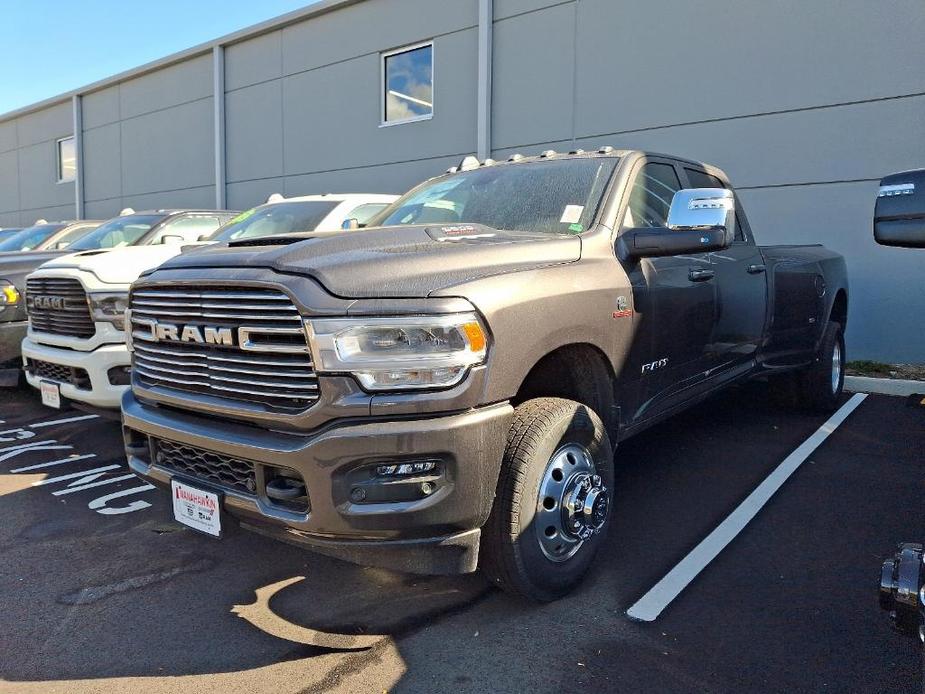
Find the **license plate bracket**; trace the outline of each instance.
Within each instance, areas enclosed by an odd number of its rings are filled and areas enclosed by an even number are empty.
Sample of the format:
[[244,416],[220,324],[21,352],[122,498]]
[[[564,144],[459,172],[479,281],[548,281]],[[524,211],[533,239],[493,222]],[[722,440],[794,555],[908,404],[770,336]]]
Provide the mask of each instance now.
[[174,517],[176,521],[199,532],[215,538],[221,538],[223,534],[222,502],[224,497],[221,492],[207,488],[197,482],[189,483],[182,479],[172,478],[171,483],[171,494]]
[[60,388],[59,384],[52,381],[43,380],[40,382],[41,400],[43,405],[56,409],[61,409],[61,403]]

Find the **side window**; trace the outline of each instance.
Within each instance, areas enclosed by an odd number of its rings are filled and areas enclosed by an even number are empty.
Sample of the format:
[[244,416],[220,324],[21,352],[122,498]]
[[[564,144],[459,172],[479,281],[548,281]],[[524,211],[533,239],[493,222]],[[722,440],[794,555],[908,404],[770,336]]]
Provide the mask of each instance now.
[[78,225],[69,229],[56,240],[54,247],[56,249],[65,249],[76,240],[90,231],[95,228],[95,225]]
[[[690,182],[690,187],[695,188],[728,188],[721,180],[716,177],[699,170],[684,168]],[[737,242],[745,240],[742,225],[738,223],[741,214],[737,202],[735,232],[735,239]]]
[[716,177],[702,171],[686,168],[685,170],[689,179],[692,188],[726,188],[726,186]]
[[366,203],[358,206],[346,215],[346,219],[356,219],[361,226],[366,224],[372,217],[388,206],[388,203]]
[[627,228],[636,227],[667,227],[668,214],[673,196],[682,186],[673,165],[662,163],[646,163],[638,173],[630,194],[630,200],[624,219],[623,226]]
[[184,216],[167,223],[163,228],[158,231],[156,236],[151,240],[151,244],[176,243],[178,240],[164,237],[183,236],[183,242],[195,242],[205,235],[210,235],[222,225],[218,216],[202,215]]

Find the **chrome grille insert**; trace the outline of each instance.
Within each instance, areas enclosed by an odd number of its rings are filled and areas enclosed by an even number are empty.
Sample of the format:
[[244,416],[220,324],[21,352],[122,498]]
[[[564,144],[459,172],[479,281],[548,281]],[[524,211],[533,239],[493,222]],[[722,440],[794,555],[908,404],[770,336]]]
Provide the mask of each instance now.
[[79,281],[71,278],[39,277],[27,278],[26,303],[30,325],[33,331],[82,338],[92,337],[95,332],[95,326],[91,316],[85,290]]
[[[289,297],[276,289],[246,288],[232,290],[172,285],[168,287],[144,287],[133,292],[130,301],[134,374],[142,385],[210,395],[229,399],[261,404],[271,409],[305,409],[318,400],[318,385],[300,313]],[[225,341],[216,338],[207,340],[210,330],[213,337],[224,331]]]

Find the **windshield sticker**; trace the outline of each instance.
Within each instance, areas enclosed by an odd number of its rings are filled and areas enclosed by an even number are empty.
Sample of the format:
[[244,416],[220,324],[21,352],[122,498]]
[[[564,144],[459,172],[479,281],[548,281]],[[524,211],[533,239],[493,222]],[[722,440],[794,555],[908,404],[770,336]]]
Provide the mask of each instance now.
[[560,219],[560,223],[569,224],[573,224],[578,223],[585,207],[581,205],[566,205]]
[[583,225],[578,223],[573,223],[575,224],[570,224],[569,228],[568,226],[569,231],[576,233],[581,233],[584,229]]
[[229,224],[235,224],[243,221],[247,219],[255,213],[257,208],[252,208],[238,215],[231,220],[230,220]]
[[450,226],[444,226],[440,228],[442,232],[447,235],[451,235],[470,234],[478,231],[477,227],[470,225],[454,225]]

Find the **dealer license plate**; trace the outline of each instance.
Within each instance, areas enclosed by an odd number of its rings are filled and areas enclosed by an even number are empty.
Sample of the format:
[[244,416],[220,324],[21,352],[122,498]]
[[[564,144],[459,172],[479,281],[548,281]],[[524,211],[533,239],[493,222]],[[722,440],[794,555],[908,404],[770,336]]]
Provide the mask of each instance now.
[[215,537],[221,537],[221,517],[220,498],[218,494],[189,485],[175,479],[171,479],[171,492],[174,516],[177,521],[194,529]]
[[42,381],[40,384],[41,400],[44,405],[57,409],[61,408],[60,390],[58,384],[50,381]]

